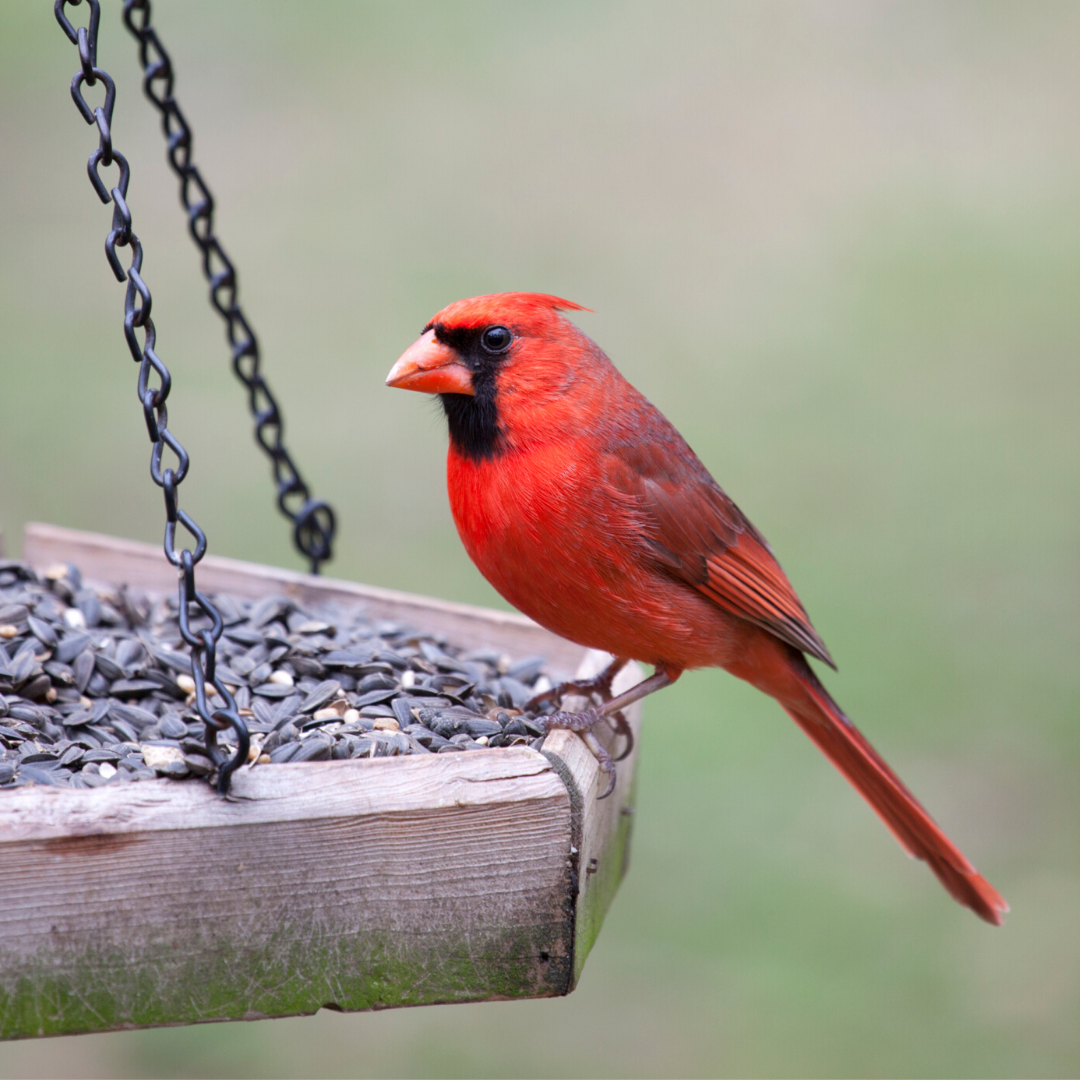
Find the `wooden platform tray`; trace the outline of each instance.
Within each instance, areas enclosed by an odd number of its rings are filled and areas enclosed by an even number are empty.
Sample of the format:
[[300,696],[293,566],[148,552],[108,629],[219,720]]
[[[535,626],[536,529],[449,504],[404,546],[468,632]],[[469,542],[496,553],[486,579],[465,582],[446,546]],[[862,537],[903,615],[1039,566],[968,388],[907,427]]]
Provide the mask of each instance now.
[[[238,770],[227,801],[199,781],[152,780],[88,790],[26,787],[0,792],[0,1039],[311,1013],[322,1007],[344,1010],[559,995],[572,991],[627,865],[636,755],[620,763],[616,791],[598,802],[602,779],[594,759],[576,735],[555,731],[539,751],[520,747],[453,754],[263,766]],[[524,617],[209,556],[199,569],[200,588],[252,597],[276,593],[316,602],[323,598],[364,602],[371,615],[413,623],[463,646],[493,645],[519,655],[542,652],[557,666],[591,673],[607,659],[553,636]],[[76,562],[88,583],[130,584],[151,591],[175,588],[175,573],[156,547],[43,525],[29,525],[23,557],[40,569],[60,560]],[[619,679],[620,691],[641,677],[632,666]]]

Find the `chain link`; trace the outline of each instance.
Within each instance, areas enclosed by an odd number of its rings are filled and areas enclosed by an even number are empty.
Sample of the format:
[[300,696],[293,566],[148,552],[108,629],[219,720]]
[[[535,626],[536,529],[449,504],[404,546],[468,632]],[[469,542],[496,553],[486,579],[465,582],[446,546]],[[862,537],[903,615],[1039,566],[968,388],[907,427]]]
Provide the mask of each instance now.
[[144,92],[160,113],[169,164],[179,179],[180,200],[188,216],[189,233],[202,254],[202,268],[210,287],[210,302],[225,322],[234,372],[247,389],[258,443],[271,460],[279,510],[292,521],[295,547],[309,560],[312,573],[318,574],[321,563],[330,559],[336,524],[334,512],[327,503],[312,498],[308,487],[283,442],[283,416],[261,371],[258,341],[237,300],[238,284],[235,268],[213,232],[214,199],[197,167],[191,163],[193,134],[173,95],[174,74],[169,56],[151,25],[150,0],[125,0],[123,15],[125,25],[139,43],[139,56],[144,75]]
[[[71,82],[71,95],[84,120],[98,129],[99,145],[88,160],[88,175],[103,204],[113,203],[112,224],[105,243],[106,257],[118,281],[127,283],[124,306],[124,334],[131,356],[139,364],[138,393],[151,443],[151,478],[163,490],[166,513],[164,554],[179,573],[179,626],[185,642],[190,646],[197,710],[205,725],[207,754],[218,768],[218,792],[227,793],[232,772],[247,759],[250,740],[246,724],[240,716],[233,696],[216,672],[216,649],[224,628],[221,615],[206,595],[196,589],[195,567],[207,550],[206,536],[193,519],[179,506],[178,488],[188,473],[189,455],[168,426],[167,400],[172,386],[171,374],[155,352],[156,332],[151,316],[152,296],[142,276],[143,248],[132,227],[132,216],[126,201],[130,175],[127,159],[113,147],[111,127],[116,87],[111,77],[96,65],[97,37],[100,14],[100,0],[89,0],[90,14],[88,26],[75,28],[64,13],[66,5],[79,6],[83,0],[55,0],[54,15],[67,36],[78,48],[80,68]],[[217,744],[217,732],[229,727],[237,733],[237,750],[230,758]],[[83,95],[83,87],[95,87],[100,81],[105,89],[105,104],[91,108]],[[194,549],[176,550],[176,525],[181,524],[195,542]],[[120,173],[117,183],[110,191],[99,170],[115,163]],[[190,605],[211,621],[210,627],[192,627]],[[125,270],[117,249],[130,248],[130,263]],[[208,699],[207,684],[225,704],[218,708]],[[176,459],[175,465],[162,465],[166,447]]]

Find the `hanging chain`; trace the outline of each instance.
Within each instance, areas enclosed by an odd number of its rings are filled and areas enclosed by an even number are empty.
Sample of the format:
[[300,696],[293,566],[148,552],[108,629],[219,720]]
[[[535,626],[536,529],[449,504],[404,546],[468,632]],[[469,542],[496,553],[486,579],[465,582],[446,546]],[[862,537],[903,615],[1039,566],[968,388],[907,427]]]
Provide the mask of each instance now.
[[[193,519],[179,507],[178,489],[189,471],[189,455],[169,428],[166,402],[171,389],[171,374],[155,352],[156,332],[151,316],[151,292],[142,277],[143,245],[132,229],[132,217],[126,201],[130,175],[128,160],[112,144],[111,126],[115,100],[115,81],[96,65],[97,36],[100,17],[100,0],[89,0],[90,14],[88,26],[75,28],[65,15],[65,5],[78,6],[83,0],[55,0],[54,13],[61,27],[78,49],[80,69],[71,82],[71,95],[86,123],[97,126],[99,146],[88,159],[88,175],[103,204],[113,203],[112,226],[105,242],[106,257],[118,281],[127,283],[124,307],[124,335],[132,357],[139,366],[138,393],[151,443],[151,478],[163,490],[166,513],[164,552],[179,574],[178,608],[180,632],[190,648],[197,710],[205,725],[207,754],[218,768],[218,791],[226,794],[232,772],[248,759],[249,733],[232,696],[216,671],[216,647],[224,629],[221,615],[207,596],[195,588],[195,567],[207,550],[206,536]],[[238,747],[231,759],[217,744],[217,732],[229,727],[236,732]],[[83,86],[95,87],[99,81],[105,88],[105,104],[91,108],[83,96]],[[183,525],[195,543],[194,549],[176,550],[176,524]],[[109,168],[115,162],[119,171],[118,183],[110,191],[99,173],[102,166]],[[189,605],[195,605],[211,622],[210,628],[192,628]],[[208,683],[224,703],[224,707],[214,707],[207,697]],[[130,248],[131,260],[125,272],[117,248]],[[176,466],[162,467],[166,446],[176,458]],[[137,330],[143,331],[143,344],[138,341]]]
[[336,523],[334,512],[327,503],[311,498],[309,489],[283,443],[283,419],[277,403],[261,372],[258,342],[237,300],[238,286],[236,271],[213,231],[214,200],[197,167],[191,163],[193,134],[173,95],[174,76],[171,61],[151,24],[150,0],[125,0],[123,16],[125,25],[139,43],[139,58],[143,69],[145,94],[161,114],[169,164],[179,179],[180,200],[187,213],[190,235],[202,254],[203,273],[210,285],[210,302],[224,320],[235,373],[248,391],[250,408],[255,420],[255,438],[271,460],[280,511],[293,522],[294,546],[310,561],[311,573],[318,574],[321,563],[331,558]]

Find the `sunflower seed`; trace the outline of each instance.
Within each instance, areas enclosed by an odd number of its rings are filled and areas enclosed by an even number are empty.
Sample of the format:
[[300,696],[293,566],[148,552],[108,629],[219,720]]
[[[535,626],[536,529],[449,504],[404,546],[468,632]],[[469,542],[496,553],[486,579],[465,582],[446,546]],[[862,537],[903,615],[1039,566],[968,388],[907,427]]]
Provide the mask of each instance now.
[[252,687],[254,693],[265,698],[278,699],[291,696],[295,689],[290,685],[285,685],[275,682],[265,682]]
[[319,709],[338,695],[342,689],[339,680],[331,679],[322,682],[309,692],[300,705],[297,712],[304,713],[311,713]]
[[356,691],[361,695],[374,690],[387,689],[392,691],[398,688],[398,681],[389,674],[379,671],[365,676],[357,682]]
[[393,702],[386,704],[366,706],[358,710],[350,703],[350,708],[360,716],[369,719],[375,719],[381,717],[397,717],[393,707]]
[[219,662],[216,668],[216,676],[224,683],[233,687],[239,687],[243,685],[245,681],[240,675],[228,666]]
[[527,684],[532,684],[538,677],[546,662],[543,656],[530,656],[516,662],[507,667],[505,675]]
[[123,678],[125,674],[122,667],[114,660],[103,652],[97,652],[94,658],[97,671],[101,673],[107,680],[111,681]]
[[132,666],[140,666],[145,663],[146,651],[143,645],[137,640],[128,638],[119,642],[116,651],[116,661],[127,674],[132,674],[129,670]]
[[147,694],[159,688],[158,684],[152,680],[134,679],[117,679],[110,685],[110,693],[119,696],[139,696]]
[[46,786],[62,786],[70,774],[65,769],[61,772],[42,768],[34,765],[22,765],[19,769],[19,777],[25,781]]
[[330,760],[333,746],[331,739],[321,734],[316,734],[302,741],[299,749],[291,759],[294,762],[325,760]]
[[138,726],[156,723],[158,718],[151,712],[144,708],[128,704],[112,703],[107,714],[114,720],[118,719],[130,724]]
[[61,764],[65,766],[69,766],[84,757],[85,752],[83,748],[76,744],[71,744],[62,754],[59,759]]
[[159,725],[160,730],[162,735],[167,738],[179,739],[187,736],[187,724],[182,721],[179,717],[170,715],[162,720]]
[[352,749],[351,757],[355,758],[368,758],[374,756],[378,746],[377,740],[366,737],[361,737],[356,739]]
[[48,647],[53,648],[58,644],[58,640],[55,630],[47,623],[33,615],[28,615],[27,620],[31,633],[41,642]]
[[20,758],[23,764],[56,762],[58,757],[57,753],[51,748],[48,749],[31,752]]
[[95,661],[94,654],[88,651],[84,651],[77,655],[72,666],[76,686],[81,693],[85,691],[94,672]]
[[169,669],[180,674],[191,675],[191,667],[190,658],[169,648],[160,645],[156,647],[151,646],[150,651],[155,659]]
[[378,704],[383,704],[391,700],[397,691],[396,690],[383,688],[370,691],[366,693],[360,694],[354,703],[354,707],[358,708]]
[[269,596],[258,602],[251,610],[249,614],[249,621],[251,626],[257,629],[261,628],[277,618],[288,615],[296,606],[286,598],[275,596]]
[[18,720],[36,727],[41,727],[45,721],[45,715],[39,707],[25,703],[19,703],[9,706],[8,714],[11,719]]
[[90,750],[86,751],[82,759],[87,762],[113,762],[118,761],[121,755],[112,749],[100,748],[102,749]]
[[24,683],[32,678],[38,666],[36,659],[32,651],[20,649],[11,663],[11,679],[17,684]]
[[373,653],[369,650],[352,649],[354,650],[333,650],[321,657],[321,661],[327,668],[342,668],[358,674],[365,674],[360,670],[372,661]]
[[49,675],[53,682],[61,685],[74,686],[74,672],[69,665],[53,660],[42,665],[45,673]]
[[215,768],[214,763],[207,757],[201,754],[193,753],[185,753],[183,759],[184,763],[191,774],[197,776],[208,776]]
[[300,750],[300,744],[295,742],[290,742],[277,747],[270,752],[270,762],[275,764],[289,761]]
[[320,679],[324,677],[327,669],[318,659],[297,655],[291,656],[291,663],[299,675]]
[[510,675],[505,675],[499,680],[500,690],[508,694],[510,699],[508,704],[518,708],[523,707],[532,696],[531,688]]
[[111,725],[116,734],[125,740],[131,742],[137,742],[138,736],[135,729],[120,719],[113,719]]
[[48,693],[51,688],[51,681],[48,675],[43,673],[36,676],[23,685],[20,689],[20,693],[25,697],[31,700],[37,700],[44,697]]
[[102,619],[102,604],[96,595],[91,591],[83,589],[76,593],[76,605],[82,614],[87,627],[96,627]]

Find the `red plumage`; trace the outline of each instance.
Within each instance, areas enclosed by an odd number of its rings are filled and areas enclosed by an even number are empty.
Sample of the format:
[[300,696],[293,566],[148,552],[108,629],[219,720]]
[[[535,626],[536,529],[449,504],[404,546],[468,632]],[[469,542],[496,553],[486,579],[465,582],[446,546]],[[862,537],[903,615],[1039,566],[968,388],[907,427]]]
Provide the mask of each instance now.
[[832,659],[764,538],[725,494],[672,425],[620,375],[600,348],[558,312],[580,306],[539,294],[501,294],[460,301],[442,310],[390,374],[389,384],[440,393],[452,428],[447,477],[451,508],[462,541],[479,570],[510,603],[563,638],[653,665],[674,679],[686,668],[719,666],[773,696],[864,797],[910,854],[926,860],[953,897],[997,925],[1008,906],[954,846],[828,695],[811,670],[803,652],[832,665]]

